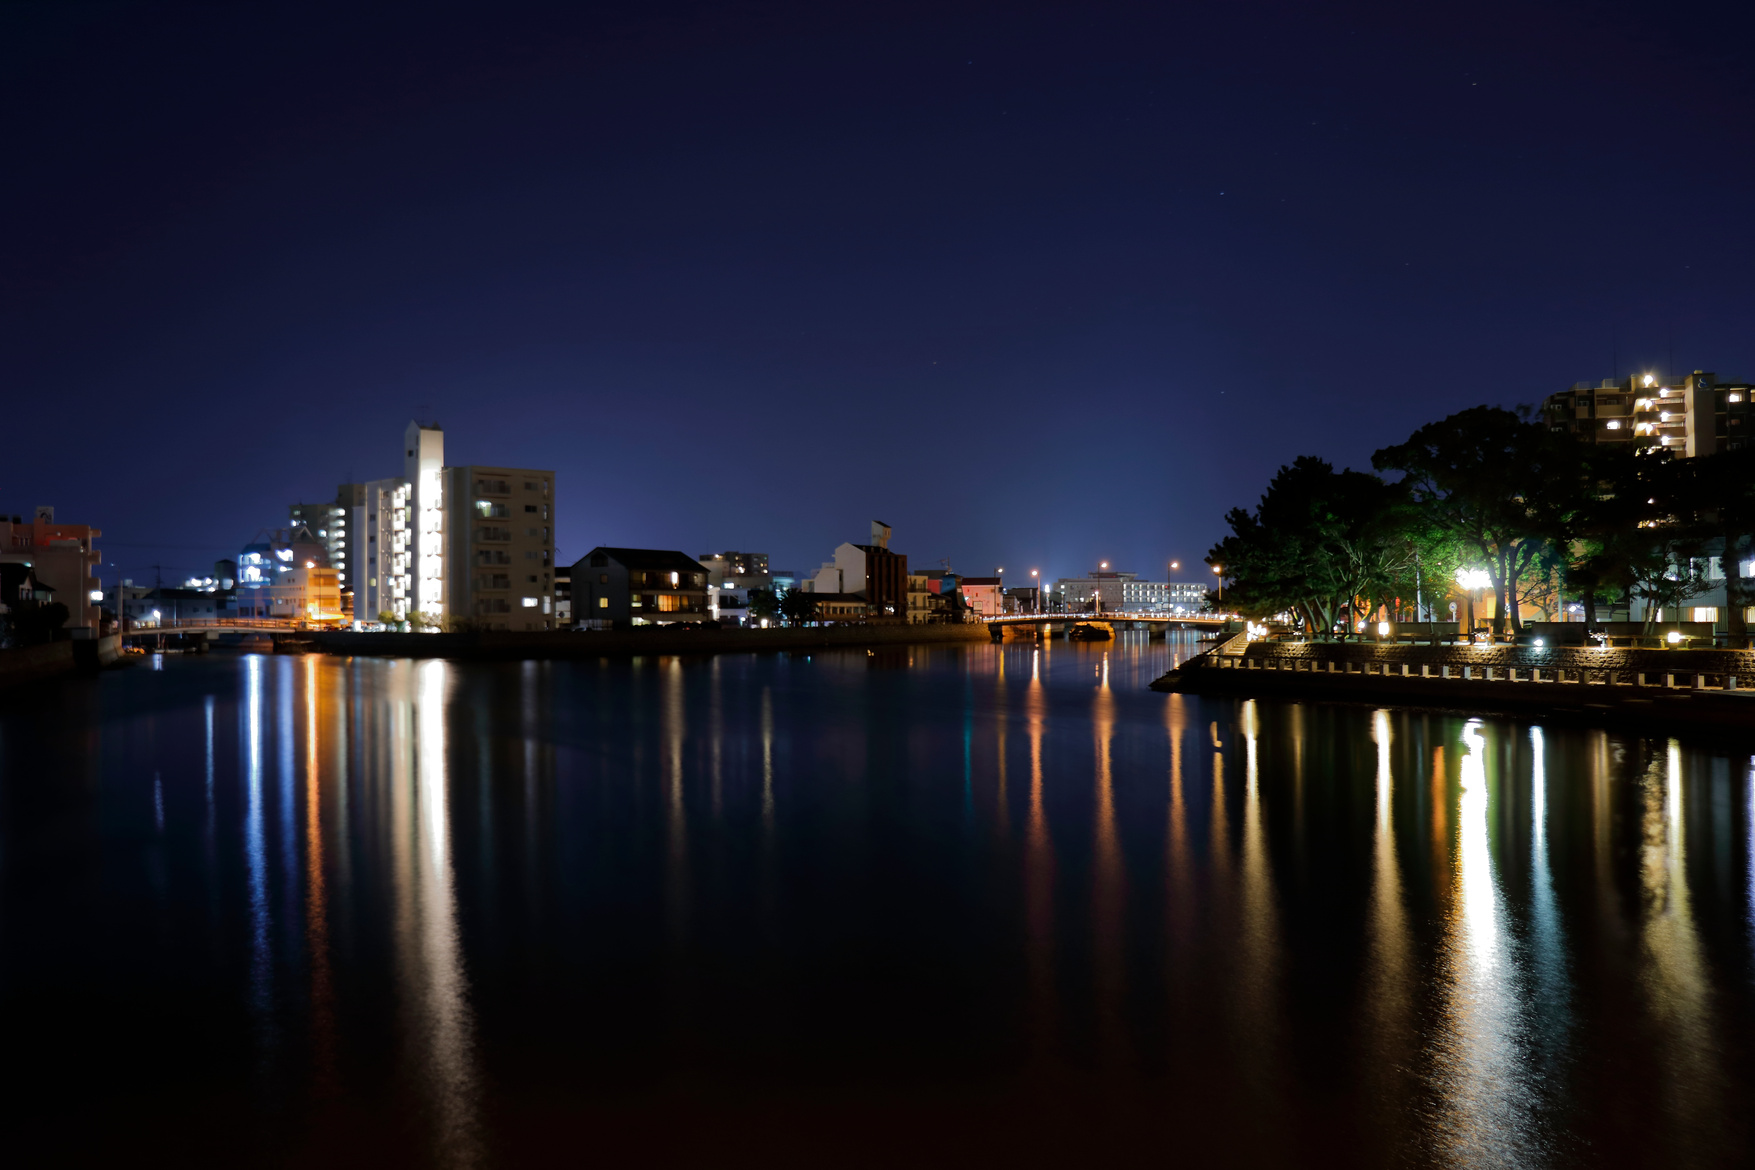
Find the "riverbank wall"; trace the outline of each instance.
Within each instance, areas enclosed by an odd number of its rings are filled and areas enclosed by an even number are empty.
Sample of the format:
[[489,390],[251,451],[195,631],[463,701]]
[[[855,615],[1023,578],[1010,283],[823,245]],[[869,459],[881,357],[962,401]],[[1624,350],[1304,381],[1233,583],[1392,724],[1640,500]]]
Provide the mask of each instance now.
[[546,632],[485,631],[468,633],[362,633],[347,631],[328,631],[309,634],[310,641],[322,652],[339,655],[494,660],[528,660],[797,651],[992,642],[991,632],[983,624],[950,625],[865,626],[853,625],[795,629],[668,630],[655,628],[622,631]]
[[120,655],[120,636],[112,635],[100,638],[56,641],[37,646],[0,650],[0,688],[8,688],[77,673],[91,673],[114,664]]
[[1181,665],[1152,684],[1156,690],[1383,703],[1461,710],[1503,711],[1755,731],[1755,651],[1680,650],[1464,645],[1399,645],[1249,642],[1240,635]]

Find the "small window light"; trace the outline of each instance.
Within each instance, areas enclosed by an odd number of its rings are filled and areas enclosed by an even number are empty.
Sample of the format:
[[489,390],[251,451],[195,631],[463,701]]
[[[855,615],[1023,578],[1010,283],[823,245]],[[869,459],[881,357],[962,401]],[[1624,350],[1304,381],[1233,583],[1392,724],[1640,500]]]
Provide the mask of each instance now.
[[1728,401],[1735,403],[1743,401],[1743,395],[1737,392],[1733,392],[1728,395]]
[[1607,430],[1617,430],[1621,429],[1622,423],[1618,420],[1610,420],[1607,424]]

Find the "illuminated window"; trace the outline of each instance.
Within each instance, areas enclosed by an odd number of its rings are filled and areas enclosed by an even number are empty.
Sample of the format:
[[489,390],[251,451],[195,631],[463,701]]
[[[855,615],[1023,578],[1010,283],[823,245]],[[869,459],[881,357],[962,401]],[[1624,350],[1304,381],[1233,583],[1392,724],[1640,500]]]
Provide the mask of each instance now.
[[599,597],[598,604],[599,608],[607,608],[609,605],[609,599],[606,597]]

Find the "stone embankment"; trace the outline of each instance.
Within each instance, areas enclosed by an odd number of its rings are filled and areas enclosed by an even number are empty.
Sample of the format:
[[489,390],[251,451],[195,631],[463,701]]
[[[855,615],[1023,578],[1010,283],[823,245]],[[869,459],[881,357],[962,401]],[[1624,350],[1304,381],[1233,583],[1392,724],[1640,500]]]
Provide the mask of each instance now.
[[1154,690],[1282,696],[1305,699],[1378,702],[1468,710],[1505,710],[1624,717],[1638,721],[1755,729],[1755,652],[1723,650],[1606,649],[1559,647],[1250,642],[1240,635],[1187,662],[1153,683]]
[[497,660],[576,659],[654,655],[745,653],[991,642],[991,634],[983,624],[887,626],[853,625],[798,629],[669,630],[654,628],[623,631],[539,632],[486,631],[469,633],[396,633],[316,632],[308,636],[317,649],[329,654],[370,656]]

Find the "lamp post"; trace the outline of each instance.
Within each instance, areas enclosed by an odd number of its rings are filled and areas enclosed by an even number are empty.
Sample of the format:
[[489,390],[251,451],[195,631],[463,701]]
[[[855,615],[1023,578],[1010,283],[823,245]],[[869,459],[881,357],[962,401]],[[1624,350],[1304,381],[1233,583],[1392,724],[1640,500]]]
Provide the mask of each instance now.
[[1035,605],[1035,610],[1038,615],[1042,612],[1041,607],[1040,587],[1038,577],[1039,577],[1038,570],[1031,570],[1031,574],[1033,582],[1033,589]]
[[1456,575],[1457,584],[1465,591],[1467,630],[1465,640],[1472,644],[1475,624],[1475,592],[1492,586],[1491,578],[1484,569],[1459,569]]
[[1215,565],[1212,570],[1218,577],[1217,591],[1219,603],[1222,609],[1223,569],[1223,565]]

